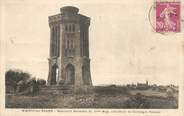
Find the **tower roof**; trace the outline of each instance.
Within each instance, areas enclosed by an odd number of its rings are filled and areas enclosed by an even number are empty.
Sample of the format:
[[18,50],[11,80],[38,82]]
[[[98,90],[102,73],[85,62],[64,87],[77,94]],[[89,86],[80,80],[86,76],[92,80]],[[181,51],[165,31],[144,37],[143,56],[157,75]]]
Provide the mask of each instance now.
[[77,14],[79,11],[80,10],[76,7],[72,6],[67,6],[60,8],[61,14]]

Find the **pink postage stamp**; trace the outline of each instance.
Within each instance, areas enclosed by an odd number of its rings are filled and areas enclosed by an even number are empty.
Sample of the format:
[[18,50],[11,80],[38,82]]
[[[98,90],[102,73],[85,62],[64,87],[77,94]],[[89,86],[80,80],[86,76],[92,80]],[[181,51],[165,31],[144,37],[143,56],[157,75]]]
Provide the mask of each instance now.
[[156,32],[180,32],[180,2],[156,2]]

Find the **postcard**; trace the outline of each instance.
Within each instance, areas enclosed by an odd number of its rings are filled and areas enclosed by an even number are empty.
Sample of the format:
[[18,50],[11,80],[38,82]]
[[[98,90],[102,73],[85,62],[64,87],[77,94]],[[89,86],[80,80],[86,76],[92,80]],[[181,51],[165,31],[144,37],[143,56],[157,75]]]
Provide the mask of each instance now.
[[139,1],[133,0],[114,0],[109,1],[103,0],[77,0],[79,1],[71,0],[52,1],[48,0],[1,0],[0,21],[1,25],[0,58],[1,68],[0,66],[1,84],[1,105],[0,116],[37,115],[119,115],[126,115],[171,116],[175,115],[180,116],[184,116],[184,98],[183,94],[184,88],[184,29],[183,0],[143,0]]

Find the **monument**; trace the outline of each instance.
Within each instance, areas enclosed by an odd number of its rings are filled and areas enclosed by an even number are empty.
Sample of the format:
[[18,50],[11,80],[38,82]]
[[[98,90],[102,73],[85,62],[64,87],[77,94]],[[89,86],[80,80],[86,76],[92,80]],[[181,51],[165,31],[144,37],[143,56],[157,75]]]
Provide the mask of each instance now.
[[73,86],[75,91],[82,89],[85,87],[93,86],[92,85],[90,70],[89,46],[89,32],[90,18],[81,14],[78,13],[79,9],[75,7],[71,6],[67,6],[60,9],[60,13],[52,16],[49,16],[50,38],[50,56],[48,60],[49,60],[49,71],[47,85],[49,86],[58,85],[65,86],[65,85],[69,86]]

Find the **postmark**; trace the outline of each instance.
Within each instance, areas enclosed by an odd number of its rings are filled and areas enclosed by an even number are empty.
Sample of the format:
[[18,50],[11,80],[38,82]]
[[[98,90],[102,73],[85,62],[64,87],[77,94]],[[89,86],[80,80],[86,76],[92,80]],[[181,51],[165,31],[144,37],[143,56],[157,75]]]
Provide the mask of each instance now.
[[172,32],[177,33],[175,32],[180,32],[180,3],[179,1],[175,2],[161,2],[157,1],[156,4],[155,11],[156,9],[155,22],[155,31],[159,33],[167,33]]

